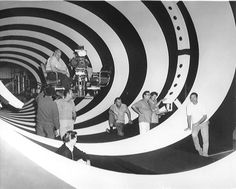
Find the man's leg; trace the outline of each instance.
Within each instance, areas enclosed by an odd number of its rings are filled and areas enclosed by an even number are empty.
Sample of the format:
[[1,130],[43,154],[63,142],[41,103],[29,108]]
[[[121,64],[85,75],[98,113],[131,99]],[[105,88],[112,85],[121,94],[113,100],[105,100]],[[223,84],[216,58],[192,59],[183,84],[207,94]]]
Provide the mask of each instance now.
[[117,129],[117,134],[120,136],[124,136],[124,134],[123,130],[124,124],[122,123],[116,123],[115,125]]
[[145,130],[147,133],[150,129],[150,123],[146,123]]
[[108,119],[109,125],[109,129],[106,129],[107,132],[111,132],[112,131],[114,126],[115,126],[115,121],[116,123],[115,116],[114,117],[113,113],[109,113],[109,121]]
[[201,156],[203,152],[202,153],[202,149],[199,143],[198,132],[199,134],[200,126],[194,126],[196,127],[192,127],[192,136],[195,148],[199,153]]
[[139,122],[139,126],[140,134],[143,134],[149,131],[150,129],[150,123],[144,122]]
[[70,78],[65,75],[61,73],[58,73],[58,78],[60,79],[61,83],[61,84],[65,89],[69,90],[71,87],[71,83],[72,83]]
[[49,138],[54,139],[55,138],[55,134],[53,128],[51,126],[45,125],[44,128],[45,134],[46,132],[46,137]]
[[209,122],[207,122],[209,121],[205,122],[200,125],[201,129],[201,133],[203,142],[203,156],[208,156],[209,142]]
[[41,125],[36,125],[36,133],[37,135],[45,137],[46,136],[43,129]]

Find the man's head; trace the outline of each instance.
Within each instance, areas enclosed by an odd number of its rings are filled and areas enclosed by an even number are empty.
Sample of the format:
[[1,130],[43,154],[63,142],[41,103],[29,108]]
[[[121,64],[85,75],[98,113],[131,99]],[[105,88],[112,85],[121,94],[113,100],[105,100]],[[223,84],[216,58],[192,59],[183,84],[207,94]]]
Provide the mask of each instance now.
[[194,104],[197,104],[198,102],[198,94],[196,92],[192,92],[194,93],[191,93],[190,97],[190,101]]
[[73,93],[71,89],[65,89],[64,92],[64,97],[70,99],[74,98],[73,97]]
[[45,89],[44,94],[47,96],[54,96],[56,92],[55,93],[55,89],[51,86],[47,86]]
[[76,144],[77,140],[77,132],[70,130],[71,131],[67,131],[63,137],[63,141],[66,143],[70,143],[74,146]]
[[142,99],[148,100],[150,97],[150,91],[144,91],[142,97],[144,98]]
[[62,55],[61,50],[57,49],[56,49],[54,53],[54,56],[59,60],[61,57],[61,53]]
[[151,91],[150,96],[152,100],[156,100],[156,99],[158,95],[158,93],[156,92],[152,92]]
[[114,100],[114,104],[115,103],[117,107],[121,107],[122,101],[120,97],[118,97]]

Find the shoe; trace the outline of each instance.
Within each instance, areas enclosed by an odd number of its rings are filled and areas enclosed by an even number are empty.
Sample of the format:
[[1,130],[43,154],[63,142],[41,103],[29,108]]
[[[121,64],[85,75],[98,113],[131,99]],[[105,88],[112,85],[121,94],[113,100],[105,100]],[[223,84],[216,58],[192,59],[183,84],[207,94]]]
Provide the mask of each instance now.
[[108,129],[105,130],[107,131],[105,132],[110,133],[110,130]]
[[203,152],[200,148],[200,150],[198,150],[199,155],[202,156],[203,156]]

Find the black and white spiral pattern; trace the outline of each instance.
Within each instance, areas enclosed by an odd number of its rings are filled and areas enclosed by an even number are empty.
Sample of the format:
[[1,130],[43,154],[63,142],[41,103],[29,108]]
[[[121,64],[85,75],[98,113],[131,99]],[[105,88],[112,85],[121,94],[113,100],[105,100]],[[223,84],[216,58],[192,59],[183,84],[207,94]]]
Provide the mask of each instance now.
[[[40,63],[46,61],[56,48],[62,49],[62,60],[67,64],[78,44],[85,46],[94,71],[107,70],[111,71],[111,80],[108,86],[104,88],[92,99],[76,99],[77,118],[75,127],[80,135],[88,135],[102,133],[106,129],[108,116],[107,111],[116,97],[120,96],[125,104],[130,105],[141,98],[142,93],[146,90],[159,92],[159,99],[166,98],[173,106],[173,110],[159,127],[147,136],[139,136],[128,140],[111,143],[82,145],[89,153],[102,155],[119,155],[136,154],[162,148],[180,140],[188,135],[182,132],[186,122],[184,113],[186,102],[190,92],[197,89],[203,96],[203,101],[210,104],[208,108],[209,117],[215,113],[226,96],[233,80],[235,66],[232,62],[232,53],[235,47],[230,45],[228,55],[215,45],[209,53],[208,40],[216,36],[223,48],[229,46],[229,35],[233,35],[231,25],[232,13],[227,14],[230,6],[226,3],[221,10],[219,3],[212,7],[199,3],[199,9],[190,3],[185,2],[153,1],[110,1],[106,2],[98,1],[68,1],[52,2],[48,1],[36,2],[0,2],[0,63],[15,64],[21,65],[30,71],[38,82],[42,82],[43,76],[40,70]],[[34,102],[30,101],[17,113],[6,112],[0,114],[1,119],[16,127],[18,132],[40,143],[55,147],[59,146],[57,141],[52,141],[32,135],[35,130],[35,107]],[[229,29],[216,32],[211,32],[209,27],[200,16],[196,16],[198,11],[204,13],[209,9],[219,11],[219,15],[209,15],[211,19],[215,17],[219,25],[225,25]],[[216,61],[221,59],[227,61],[225,67]],[[221,92],[214,85],[215,80],[222,88]],[[206,29],[204,27],[214,36],[205,36]],[[231,20],[226,23],[223,15]],[[137,115],[132,112],[132,118],[136,119]],[[158,142],[150,144],[150,140],[155,142],[157,137]],[[215,58],[211,58],[217,62],[211,62],[210,56]],[[209,57],[203,53],[207,50]],[[219,73],[225,74],[225,76],[219,75]],[[161,141],[166,141],[162,145]]]

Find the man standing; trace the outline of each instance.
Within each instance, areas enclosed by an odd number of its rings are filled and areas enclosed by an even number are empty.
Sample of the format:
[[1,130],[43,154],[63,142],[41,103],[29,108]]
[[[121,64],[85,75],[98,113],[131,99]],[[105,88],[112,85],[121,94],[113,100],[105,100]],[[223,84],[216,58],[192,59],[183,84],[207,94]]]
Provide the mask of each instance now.
[[[187,109],[187,116],[188,128],[184,129],[186,130],[191,129],[191,125],[192,127],[192,136],[195,148],[199,153],[201,155],[206,157],[208,156],[209,140],[209,121],[207,121],[207,115],[204,106],[198,102],[198,94],[194,92],[195,93],[191,93],[190,98],[190,104],[188,104]],[[203,147],[200,146],[199,141],[198,134],[200,130],[201,132],[203,144]]]
[[57,105],[59,113],[60,129],[59,128],[60,132],[61,139],[62,139],[66,132],[74,129],[74,122],[76,118],[75,103],[74,105],[73,96],[72,90],[65,90],[64,93],[64,98],[56,100]]
[[53,100],[52,97],[55,92],[53,88],[51,87],[47,87],[45,90],[45,96],[41,98],[38,102],[37,112],[36,121],[36,132],[38,135],[53,139],[58,136],[59,130],[59,116],[58,109],[56,104]]
[[114,104],[110,107],[109,112],[109,124],[110,128],[115,127],[117,128],[117,134],[120,136],[124,136],[124,132],[125,118],[125,114],[127,114],[129,121],[128,123],[132,125],[131,114],[127,106],[128,105],[123,104],[121,98],[119,97],[117,97],[114,102]]
[[140,100],[133,105],[132,108],[139,116],[139,126],[140,134],[143,134],[149,131],[150,130],[150,126],[152,114],[152,110],[148,102],[150,98],[150,93],[149,91],[145,91],[142,96],[144,98]]

